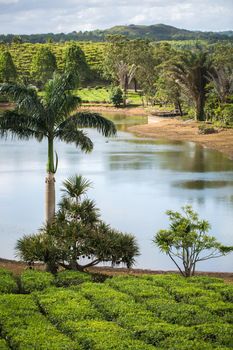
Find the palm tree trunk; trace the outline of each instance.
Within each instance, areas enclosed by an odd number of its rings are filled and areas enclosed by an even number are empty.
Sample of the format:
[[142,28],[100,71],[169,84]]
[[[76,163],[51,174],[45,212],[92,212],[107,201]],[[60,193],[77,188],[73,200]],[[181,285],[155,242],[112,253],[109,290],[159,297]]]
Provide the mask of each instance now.
[[48,172],[45,179],[45,185],[46,183],[45,190],[45,219],[46,223],[51,224],[54,218],[55,214],[55,178],[53,173],[49,172]]
[[55,214],[55,179],[54,172],[55,174],[54,167],[54,161],[53,142],[53,138],[48,138],[48,157],[47,170],[47,174],[45,180],[46,185],[45,188],[45,219],[46,223],[51,224],[54,218]]
[[205,103],[205,96],[201,95],[199,95],[196,101],[196,120],[199,121],[204,121],[205,119],[204,109]]

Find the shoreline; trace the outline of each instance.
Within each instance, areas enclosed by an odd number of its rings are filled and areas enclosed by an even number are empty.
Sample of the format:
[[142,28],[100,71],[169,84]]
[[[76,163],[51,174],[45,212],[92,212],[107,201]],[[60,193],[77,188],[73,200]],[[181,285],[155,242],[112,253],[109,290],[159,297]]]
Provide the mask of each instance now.
[[233,129],[223,128],[219,129],[217,133],[209,134],[204,135],[198,134],[198,123],[192,120],[184,121],[177,119],[179,118],[173,117],[174,118],[166,117],[167,118],[162,117],[150,116],[148,122],[148,124],[132,126],[128,127],[127,131],[133,132],[137,136],[142,136],[152,138],[167,139],[177,141],[195,142],[205,148],[206,148],[218,151],[222,153],[232,160],[233,160]]
[[176,141],[194,142],[206,148],[221,152],[233,161],[233,129],[219,128],[217,133],[202,135],[198,133],[198,123],[192,120],[183,121],[176,117],[162,117],[154,115],[150,115],[150,111],[142,107],[134,107],[120,108],[101,106],[83,106],[80,110],[87,110],[95,112],[102,112],[119,113],[129,115],[135,115],[148,116],[148,124],[130,126],[126,129],[137,136],[141,136],[150,138],[165,139]]

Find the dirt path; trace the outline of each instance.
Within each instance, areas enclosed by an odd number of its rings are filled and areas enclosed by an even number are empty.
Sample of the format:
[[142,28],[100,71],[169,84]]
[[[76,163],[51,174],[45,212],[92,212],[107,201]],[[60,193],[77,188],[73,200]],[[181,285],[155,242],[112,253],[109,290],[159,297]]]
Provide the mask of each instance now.
[[217,150],[225,154],[230,158],[233,159],[233,129],[220,129],[217,133],[206,135],[202,135],[198,134],[198,124],[194,121],[182,121],[176,118],[164,118],[151,116],[148,120],[148,124],[144,125],[140,125],[129,127],[128,130],[135,133],[136,135],[155,138],[164,138],[172,140],[189,141],[196,142],[200,144],[204,147]]

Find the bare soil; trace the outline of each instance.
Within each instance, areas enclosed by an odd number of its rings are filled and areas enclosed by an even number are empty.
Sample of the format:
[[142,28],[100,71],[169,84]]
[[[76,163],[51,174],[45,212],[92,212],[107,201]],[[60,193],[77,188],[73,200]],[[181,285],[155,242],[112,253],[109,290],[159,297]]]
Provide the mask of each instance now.
[[[122,275],[131,275],[154,274],[169,274],[173,273],[176,274],[179,272],[172,270],[165,271],[161,270],[137,269],[117,268],[107,267],[93,267],[88,269],[89,272],[96,273],[109,276]],[[23,262],[13,260],[9,260],[0,258],[0,268],[8,269],[17,275],[21,274],[24,270],[28,269],[28,265]],[[233,273],[223,272],[204,272],[198,271],[195,275],[214,277],[222,278],[229,283],[233,283]],[[41,270],[45,270],[45,264],[35,264],[35,269]]]

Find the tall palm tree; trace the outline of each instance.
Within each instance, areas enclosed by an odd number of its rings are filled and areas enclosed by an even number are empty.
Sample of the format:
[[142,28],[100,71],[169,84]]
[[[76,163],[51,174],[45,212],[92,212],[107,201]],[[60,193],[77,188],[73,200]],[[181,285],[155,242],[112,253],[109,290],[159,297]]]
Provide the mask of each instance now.
[[73,143],[84,152],[90,152],[93,148],[93,143],[84,131],[79,129],[87,127],[95,128],[105,136],[110,136],[116,134],[116,129],[113,123],[97,113],[84,112],[76,111],[81,101],[79,97],[73,95],[71,90],[74,84],[74,77],[72,73],[66,73],[62,75],[57,74],[47,83],[43,97],[38,96],[37,92],[32,88],[17,84],[2,84],[0,87],[0,94],[4,94],[14,102],[16,106],[14,110],[10,110],[3,113],[0,118],[0,135],[4,136],[11,135],[18,138],[27,140],[34,137],[39,142],[47,138],[48,146],[47,175],[45,180],[46,184],[45,217],[47,223],[51,223],[55,214],[55,175],[58,164],[58,157],[54,150],[54,141],[59,140],[68,143]]
[[177,56],[172,64],[171,63],[170,69],[173,77],[177,83],[182,88],[184,93],[188,96],[194,101],[196,113],[196,120],[201,121],[205,120],[205,116],[204,111],[206,96],[206,86],[208,82],[208,76],[211,70],[212,66],[208,53],[202,49],[198,48],[191,51],[187,51],[181,55],[180,60],[177,61]]

